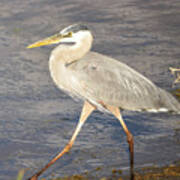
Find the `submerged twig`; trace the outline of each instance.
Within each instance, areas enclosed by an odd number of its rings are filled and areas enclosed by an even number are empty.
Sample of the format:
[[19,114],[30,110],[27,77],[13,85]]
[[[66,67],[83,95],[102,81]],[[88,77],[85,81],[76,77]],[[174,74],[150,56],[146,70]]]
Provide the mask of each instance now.
[[173,83],[173,86],[178,83],[180,83],[180,69],[176,68],[174,68],[170,67],[169,69],[171,72],[175,77],[176,78]]

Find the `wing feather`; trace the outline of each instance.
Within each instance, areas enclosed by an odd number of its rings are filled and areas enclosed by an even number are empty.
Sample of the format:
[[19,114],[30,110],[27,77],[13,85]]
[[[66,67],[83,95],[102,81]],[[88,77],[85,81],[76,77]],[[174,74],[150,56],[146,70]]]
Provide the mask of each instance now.
[[77,79],[80,83],[80,90],[79,88],[80,95],[95,102],[103,102],[106,104],[116,106],[123,109],[136,110],[140,110],[145,109],[143,110],[157,109],[165,106],[161,96],[160,95],[161,89],[154,85],[152,82],[142,75],[125,64],[106,56],[94,52],[90,52],[80,60],[70,66],[71,70],[73,70]]

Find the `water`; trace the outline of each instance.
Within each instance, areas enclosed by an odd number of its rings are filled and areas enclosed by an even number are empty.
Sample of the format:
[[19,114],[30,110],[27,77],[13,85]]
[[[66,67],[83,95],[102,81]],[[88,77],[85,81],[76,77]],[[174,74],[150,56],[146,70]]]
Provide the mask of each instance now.
[[[56,88],[49,75],[48,64],[48,56],[53,47],[46,47],[29,50],[25,48],[28,44],[55,33],[70,24],[82,22],[88,24],[95,35],[93,50],[121,60],[145,75],[159,86],[167,90],[171,89],[173,78],[168,70],[169,66],[180,67],[180,0],[161,0],[157,1],[135,0],[96,0],[87,1],[79,0],[75,2],[71,0],[31,0],[27,1],[15,0],[0,0],[0,52],[1,56],[0,65],[0,167],[0,179],[13,180],[21,168],[28,168],[26,178],[52,158],[69,140],[77,123],[82,104],[74,102],[71,98]],[[128,147],[124,133],[118,121],[109,115],[95,112],[91,116],[80,133],[71,152],[56,163],[50,170],[45,173],[45,177],[51,177],[52,171],[56,177],[89,171],[92,175],[96,175],[95,168],[101,167],[101,171],[97,173],[99,177],[111,175],[112,168],[128,169]],[[179,116],[166,114],[137,113],[124,111],[123,115],[126,122],[135,139],[135,168],[150,165],[164,165],[180,159],[180,131]]]

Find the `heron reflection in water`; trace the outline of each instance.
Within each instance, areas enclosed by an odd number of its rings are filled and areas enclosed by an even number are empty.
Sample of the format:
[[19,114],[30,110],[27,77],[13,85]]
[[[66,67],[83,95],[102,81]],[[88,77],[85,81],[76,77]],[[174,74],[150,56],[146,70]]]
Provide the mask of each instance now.
[[113,114],[120,122],[127,136],[127,141],[129,145],[130,159],[130,179],[134,180],[134,143],[132,134],[128,129],[121,115],[121,110],[143,111],[156,112],[169,112],[180,113],[180,104],[173,96],[164,90],[158,87],[148,79],[125,64],[112,58],[106,56],[98,53],[90,51],[93,40],[92,32],[84,25],[80,24],[76,24],[67,27],[55,35],[28,46],[28,48],[32,48],[52,44],[59,44],[52,52],[50,56],[49,65],[50,73],[53,80],[58,87],[72,96],[76,96],[83,100],[84,104],[82,110],[77,126],[70,140],[63,150],[38,172],[31,177],[30,180],[35,180],[50,166],[57,160],[70,150],[75,140],[83,125],[89,116],[94,110],[98,110]]

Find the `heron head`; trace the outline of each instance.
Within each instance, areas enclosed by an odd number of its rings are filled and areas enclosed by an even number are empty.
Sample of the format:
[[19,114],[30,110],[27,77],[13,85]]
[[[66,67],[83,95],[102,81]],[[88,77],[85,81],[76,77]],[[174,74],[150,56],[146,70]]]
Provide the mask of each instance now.
[[28,46],[27,48],[33,48],[47,45],[54,44],[60,44],[58,43],[67,44],[75,44],[79,41],[80,41],[84,38],[90,35],[91,36],[92,36],[91,33],[87,27],[88,26],[86,26],[82,24],[73,24],[75,25],[71,25],[65,28],[58,33],[54,35],[44,39],[36,42]]

